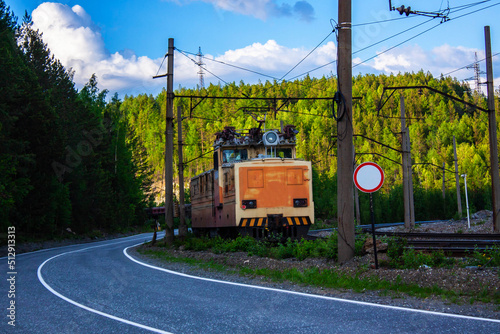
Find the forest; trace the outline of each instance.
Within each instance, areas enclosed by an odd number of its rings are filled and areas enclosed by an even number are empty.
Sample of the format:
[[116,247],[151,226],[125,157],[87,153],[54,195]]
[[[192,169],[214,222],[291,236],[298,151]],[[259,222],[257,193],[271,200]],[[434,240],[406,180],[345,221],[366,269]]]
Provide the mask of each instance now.
[[[121,101],[116,93],[109,99],[107,90],[99,90],[96,75],[79,91],[72,80],[72,72],[52,56],[40,33],[33,30],[30,18],[26,16],[20,26],[4,2],[0,0],[0,163],[0,219],[2,231],[13,224],[18,232],[29,239],[62,237],[71,232],[82,234],[98,231],[123,231],[145,223],[144,207],[162,205],[162,177],[164,170],[166,94],[126,96]],[[382,189],[374,195],[376,223],[403,221],[403,201],[401,155],[400,94],[404,95],[407,125],[410,131],[416,220],[425,220],[458,218],[454,169],[453,136],[456,140],[459,174],[466,174],[471,212],[491,208],[491,183],[489,173],[488,119],[486,113],[426,89],[407,89],[384,95],[385,106],[378,110],[384,87],[425,85],[486,109],[486,96],[473,90],[465,83],[450,77],[436,77],[422,70],[417,73],[366,74],[353,77],[353,123],[356,164],[372,160],[384,168],[386,180]],[[337,214],[336,155],[337,130],[333,98],[338,86],[335,77],[314,78],[307,76],[293,81],[217,84],[189,89],[181,86],[175,91],[174,108],[182,107],[184,181],[187,188],[191,177],[211,168],[211,152],[215,133],[227,126],[245,130],[259,125],[248,111],[266,118],[265,127],[279,129],[281,124],[294,124],[298,130],[297,157],[313,162],[315,214],[317,218],[334,220]],[[369,222],[368,195],[360,193],[361,225]],[[268,98],[268,100],[236,99],[232,97]],[[180,148],[175,130],[174,151]],[[174,152],[174,172],[180,164]],[[462,204],[465,208],[463,182],[461,178]],[[499,103],[497,91],[495,103],[498,113]],[[444,194],[443,189],[443,162],[445,166]]]
[[[367,161],[377,162],[385,171],[384,187],[374,195],[376,222],[395,222],[404,220],[401,154],[400,94],[404,95],[406,122],[410,133],[416,220],[426,220],[458,218],[457,198],[454,168],[453,136],[456,140],[459,174],[467,174],[470,212],[491,208],[491,183],[489,173],[488,119],[487,113],[427,89],[398,90],[391,96],[385,93],[383,109],[378,110],[384,87],[426,86],[486,109],[486,99],[484,95],[473,90],[465,83],[449,77],[434,78],[431,73],[420,72],[392,75],[360,75],[353,78],[353,115],[354,143],[357,164]],[[186,185],[191,177],[211,168],[210,150],[216,133],[226,126],[233,126],[237,129],[246,129],[258,126],[258,122],[248,112],[266,119],[265,127],[279,129],[281,123],[295,125],[299,131],[297,147],[298,157],[313,162],[315,214],[317,218],[335,220],[337,200],[336,171],[337,167],[336,150],[337,130],[332,101],[337,88],[336,77],[306,78],[289,82],[268,82],[255,84],[235,83],[224,85],[211,85],[205,88],[187,89],[181,87],[175,92],[174,109],[182,107],[183,145]],[[150,95],[126,96],[121,106],[131,132],[130,136],[143,145],[147,153],[147,162],[156,184],[162,179],[165,123],[166,93],[162,92],[156,98]],[[368,194],[360,193],[361,224],[370,223]],[[465,214],[465,198],[464,181],[461,177],[462,207]],[[232,97],[267,97],[270,100],[232,99]],[[445,184],[443,193],[443,162],[445,166]],[[177,170],[178,162],[174,153],[174,170]],[[499,102],[497,97],[495,104],[498,112]]]
[[121,103],[115,96],[108,103],[106,99],[107,91],[99,91],[95,75],[79,92],[75,87],[71,70],[65,69],[59,61],[52,56],[40,33],[34,30],[30,19],[26,15],[21,26],[4,2],[0,1],[0,212],[1,231],[7,231],[7,226],[15,226],[18,241],[68,237],[74,235],[92,235],[99,231],[123,231],[144,223],[143,213],[148,201],[149,178],[145,162],[133,141],[127,138],[128,125],[121,113]]

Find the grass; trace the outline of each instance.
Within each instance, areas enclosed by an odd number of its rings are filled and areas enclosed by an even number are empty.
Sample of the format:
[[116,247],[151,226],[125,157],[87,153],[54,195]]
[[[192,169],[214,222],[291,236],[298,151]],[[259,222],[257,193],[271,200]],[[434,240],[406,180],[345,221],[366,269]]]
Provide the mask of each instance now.
[[[330,269],[321,269],[313,267],[302,270],[294,268],[281,270],[265,268],[252,268],[246,267],[234,268],[212,261],[205,261],[184,257],[178,257],[170,255],[167,249],[151,249],[144,247],[137,250],[142,254],[160,259],[168,262],[179,263],[185,263],[198,268],[249,277],[261,277],[273,282],[288,282],[300,285],[331,289],[348,289],[356,292],[373,291],[379,291],[380,295],[392,296],[394,298],[400,298],[406,295],[421,298],[427,298],[433,296],[439,296],[451,303],[459,303],[465,300],[471,303],[478,301],[489,303],[500,304],[500,293],[493,293],[485,287],[479,294],[472,292],[459,292],[441,288],[436,285],[429,287],[423,287],[416,284],[404,282],[399,276],[392,282],[374,276],[361,277],[360,275],[369,269],[361,267],[353,274],[343,272],[334,268]],[[242,250],[234,245],[241,245],[242,241],[230,241],[234,248],[228,247],[235,251]],[[306,243],[303,247],[307,248],[311,246]],[[305,253],[312,253],[308,249]],[[218,240],[215,244],[220,243]]]

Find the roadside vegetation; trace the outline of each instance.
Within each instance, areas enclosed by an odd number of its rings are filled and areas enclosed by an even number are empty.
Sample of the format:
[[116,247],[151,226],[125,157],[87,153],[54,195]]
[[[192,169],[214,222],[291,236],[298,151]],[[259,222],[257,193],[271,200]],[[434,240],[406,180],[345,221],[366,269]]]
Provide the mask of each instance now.
[[[479,301],[489,303],[500,304],[500,292],[493,287],[484,286],[480,291],[459,290],[452,287],[442,287],[437,284],[430,286],[408,282],[398,275],[393,279],[387,279],[377,273],[398,270],[428,270],[441,268],[449,270],[450,275],[454,275],[453,270],[469,267],[475,270],[491,267],[500,267],[500,247],[491,248],[488,252],[473,251],[468,258],[452,258],[440,251],[428,254],[417,252],[411,249],[406,249],[404,241],[396,238],[387,238],[382,241],[388,242],[388,250],[379,259],[380,271],[372,270],[373,266],[368,262],[361,262],[352,270],[348,270],[337,264],[337,233],[325,239],[293,241],[289,239],[282,243],[273,238],[259,241],[249,237],[240,237],[230,240],[219,238],[197,238],[191,235],[182,241],[177,239],[174,246],[170,248],[145,246],[139,249],[141,254],[170,262],[186,263],[199,268],[224,272],[250,277],[261,277],[274,282],[285,282],[322,288],[349,289],[358,292],[377,290],[383,295],[398,297],[402,294],[422,298],[439,296],[450,302],[458,303]],[[197,258],[193,253],[206,253],[231,255],[238,252],[246,253],[247,256],[283,260],[289,263],[299,263],[307,259],[324,259],[329,266],[292,267],[286,266],[275,268],[260,267],[254,268],[242,265],[232,265],[225,262]],[[368,235],[361,235],[356,238],[356,258],[363,258],[363,244]],[[496,272],[500,279],[500,271]]]

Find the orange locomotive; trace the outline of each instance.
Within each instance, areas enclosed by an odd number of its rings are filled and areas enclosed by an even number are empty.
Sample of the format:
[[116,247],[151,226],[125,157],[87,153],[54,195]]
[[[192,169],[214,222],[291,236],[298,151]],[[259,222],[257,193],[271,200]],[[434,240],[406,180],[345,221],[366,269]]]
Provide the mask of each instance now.
[[216,134],[217,138],[214,144],[214,169],[205,172],[191,179],[192,225],[194,234],[204,234],[234,236],[238,234],[249,235],[258,238],[266,237],[271,233],[277,233],[286,238],[298,238],[307,234],[310,225],[314,223],[314,205],[312,195],[312,171],[310,162],[301,160],[295,158],[295,136],[297,132],[293,125],[287,125],[282,131],[272,130],[262,133],[260,128],[251,129],[245,133],[236,131],[231,127],[226,127],[223,132]]

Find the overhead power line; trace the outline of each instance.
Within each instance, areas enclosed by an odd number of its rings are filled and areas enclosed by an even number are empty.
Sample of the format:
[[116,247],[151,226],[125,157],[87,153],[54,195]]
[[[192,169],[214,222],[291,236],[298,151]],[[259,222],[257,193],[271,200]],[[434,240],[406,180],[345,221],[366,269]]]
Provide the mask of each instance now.
[[285,77],[297,67],[307,58],[327,39],[335,32],[335,28],[315,47],[301,60],[284,75],[278,80],[280,81],[284,80]]
[[[278,78],[270,75],[266,74],[240,66],[228,63],[222,61],[207,57],[203,55],[200,58],[224,65],[238,69],[252,73],[262,76],[271,78],[272,79],[279,80]],[[197,54],[196,54],[176,48],[177,52],[178,51],[189,59],[193,60],[188,56],[187,57],[188,53],[190,55],[197,56]],[[207,70],[206,68],[203,69]]]
[[[472,66],[475,62],[474,62],[466,65],[457,69],[451,71],[447,73],[443,74],[443,76],[447,76],[451,74],[460,70],[465,69],[468,67]],[[498,52],[494,54],[491,56],[494,57],[500,54],[500,52]],[[487,59],[485,58],[478,60],[480,62],[484,61]]]
[[358,66],[371,60],[399,46],[428,32],[429,31],[434,29],[440,25],[442,24],[440,23],[438,23],[438,24],[415,35],[381,52],[369,58],[368,58],[361,62],[356,64],[357,65],[353,65],[353,68]]

